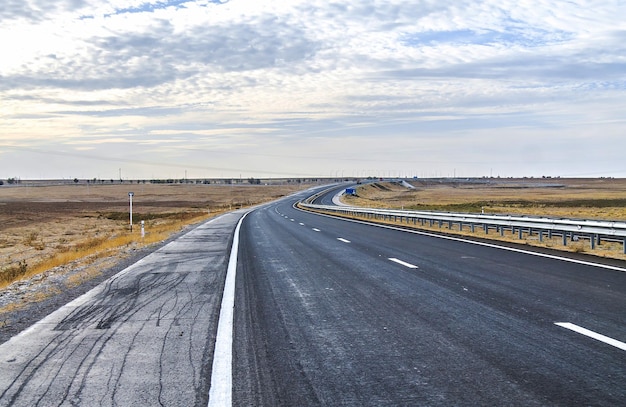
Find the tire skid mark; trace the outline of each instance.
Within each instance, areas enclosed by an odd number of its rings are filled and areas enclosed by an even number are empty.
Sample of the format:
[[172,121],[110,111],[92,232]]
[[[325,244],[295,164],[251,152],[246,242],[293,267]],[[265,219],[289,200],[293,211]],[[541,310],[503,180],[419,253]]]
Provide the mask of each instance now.
[[[52,349],[51,354],[57,346],[53,346],[53,341],[48,344],[30,360],[28,362],[23,368],[20,373],[0,395],[0,400],[3,400],[9,393],[9,391],[17,385],[18,386],[14,394],[12,395],[8,405],[13,405],[19,395],[31,381],[35,374],[44,363],[47,358],[45,355],[49,349]],[[59,334],[55,339],[60,337],[64,334]],[[43,361],[37,361],[43,359]]]
[[[34,405],[49,405],[51,400],[45,401],[46,396],[50,394],[50,389],[59,381],[66,366],[73,366],[78,358],[78,365],[72,378],[68,380],[68,385],[59,387],[66,389],[63,395],[55,400],[60,406],[65,401],[77,377],[82,376],[81,383],[78,387],[76,397],[80,396],[91,368],[97,363],[100,356],[110,340],[115,336],[122,325],[139,312],[149,303],[157,300],[163,293],[171,290],[184,279],[184,275],[176,277],[170,284],[163,284],[164,276],[154,279],[142,289],[138,289],[138,283],[143,280],[143,276],[135,280],[132,289],[115,289],[113,281],[94,304],[88,304],[84,307],[79,307],[60,323],[55,330],[67,331],[66,335],[61,334],[55,337],[55,340],[50,342],[50,351],[41,353],[41,361],[35,365],[12,399],[13,403],[30,381],[50,359],[57,357],[64,361],[45,376],[55,377],[48,381],[48,387]],[[83,338],[72,346],[77,336],[72,333],[85,325],[91,325],[95,323],[98,330],[108,330],[106,334],[101,335],[89,346],[85,348],[85,342],[89,343],[92,338]],[[131,294],[132,301],[112,307],[112,313],[105,304],[118,299],[121,293]],[[118,374],[114,375],[113,396],[116,392],[118,383],[123,374],[126,360],[125,356]],[[153,291],[158,288],[155,293],[142,301],[138,301],[138,297],[143,292]],[[131,352],[135,339],[141,330],[138,330],[129,344],[126,355]],[[119,324],[113,329],[108,329],[119,319]],[[90,357],[91,361],[83,371],[83,366]],[[147,324],[147,319],[142,325]]]
[[[187,312],[187,310],[193,302],[192,300],[187,300],[185,304],[176,315],[172,319],[173,323],[169,324],[165,336],[165,340],[161,344],[158,362],[159,366],[158,381],[158,391],[157,400],[159,401],[159,405],[163,406],[167,404],[163,401],[163,384],[165,365],[163,361],[164,356],[166,353],[168,338],[170,338],[174,326],[177,326],[178,316]],[[178,308],[177,306],[179,302],[179,295],[175,295],[174,298],[173,304],[170,309],[166,311],[165,316],[166,316],[174,312]],[[188,284],[186,287],[190,299],[192,298]],[[169,301],[163,304],[159,309],[161,310]]]
[[[115,337],[121,327],[150,303],[163,300],[163,293],[178,293],[175,289],[185,278],[186,274],[160,273],[157,275],[142,276],[135,280],[131,288],[116,289],[117,282],[113,281],[95,301],[79,307],[62,320],[53,330],[60,332],[37,356],[29,362],[23,372],[14,381],[11,387],[19,381],[21,382],[11,399],[11,404],[15,403],[28,387],[36,376],[42,374],[53,378],[43,381],[48,383],[47,387],[36,401],[34,405],[51,405],[50,395],[52,388],[65,388],[65,392],[54,396],[54,404],[62,405],[74,387],[78,387],[74,393],[72,403],[80,402],[80,397],[90,373],[111,339]],[[128,355],[132,353],[137,336],[143,331],[143,326],[149,323],[149,319],[145,319],[128,344],[127,352],[119,367],[112,363],[110,380],[111,404],[117,405],[115,398],[122,377],[126,374],[125,369]],[[95,325],[96,330],[105,332],[94,341],[93,337],[83,338],[76,343],[77,335],[81,328]],[[61,379],[67,366],[76,366],[75,373],[71,378]],[[176,318],[172,318],[170,327],[174,326],[186,310],[181,310]],[[50,361],[56,359],[63,361],[59,364],[52,363],[54,367],[51,371]],[[122,297],[128,300],[119,304],[115,304]],[[143,299],[138,298],[149,291],[150,295]],[[60,381],[67,381],[67,385],[58,386]],[[1,399],[12,389],[8,388],[3,393]],[[175,294],[174,308],[179,300]],[[165,315],[172,314],[170,309]],[[171,301],[169,297],[166,302]]]

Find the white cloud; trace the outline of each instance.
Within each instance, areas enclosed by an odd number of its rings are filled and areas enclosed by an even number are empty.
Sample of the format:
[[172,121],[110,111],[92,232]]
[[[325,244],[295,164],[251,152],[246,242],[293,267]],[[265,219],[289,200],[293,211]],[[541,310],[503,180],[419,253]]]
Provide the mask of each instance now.
[[[538,175],[555,167],[550,157],[560,155],[563,146],[576,155],[590,138],[600,145],[612,144],[612,152],[626,147],[614,134],[623,134],[626,81],[626,24],[615,17],[626,14],[626,5],[619,2],[555,1],[364,1],[353,4],[321,1],[171,1],[7,0],[0,13],[0,37],[13,39],[0,44],[0,95],[3,107],[0,117],[0,151],[16,145],[43,151],[61,147],[72,154],[97,145],[103,159],[91,164],[96,172],[117,153],[118,145],[151,147],[145,162],[160,162],[175,168],[183,164],[202,166],[202,151],[230,151],[230,159],[216,157],[216,167],[250,174],[264,169],[267,174],[327,174],[329,167],[369,166],[372,170],[400,166],[406,171],[429,172],[407,164],[392,153],[383,154],[379,144],[390,141],[403,147],[403,155],[426,148],[432,158],[422,166],[439,166],[442,173],[462,163],[472,175],[486,175],[484,161],[493,161],[492,145],[504,149],[518,141],[494,143],[494,139],[558,140],[562,142],[532,144],[542,158],[524,164],[524,148],[499,153],[512,155],[521,163],[515,170],[517,175]],[[30,168],[1,159],[0,177],[27,173]],[[609,165],[599,152],[593,158],[604,161],[606,175],[626,174],[620,159]],[[581,164],[596,175],[595,162]],[[22,157],[29,150],[10,150]],[[471,149],[475,159],[463,160]],[[134,168],[139,177],[143,170],[140,164]],[[344,159],[353,153],[358,162]],[[575,172],[585,173],[577,163]],[[568,142],[574,132],[576,143]]]

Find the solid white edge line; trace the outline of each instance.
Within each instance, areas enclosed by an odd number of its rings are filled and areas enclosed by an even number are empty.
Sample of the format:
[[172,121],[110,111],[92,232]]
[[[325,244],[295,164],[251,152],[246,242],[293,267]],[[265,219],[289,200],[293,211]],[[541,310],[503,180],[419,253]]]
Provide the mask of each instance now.
[[405,262],[396,258],[388,258],[388,260],[389,260],[396,263],[411,269],[418,269],[419,267],[415,265]]
[[[325,214],[313,212],[309,212],[317,215],[341,220],[356,223],[393,230],[411,233],[425,236],[466,243],[493,248],[530,255],[564,261],[572,263],[607,269],[622,272],[626,272],[626,268],[608,265],[564,257],[526,250],[520,249],[489,243],[480,242],[462,238],[435,234],[422,231],[405,229],[391,226],[372,223],[351,219],[342,218]],[[297,210],[303,211],[302,209],[296,208]]]
[[348,240],[343,238],[337,238],[337,240],[338,240],[345,243],[352,243]]
[[626,343],[622,342],[606,336],[587,329],[568,322],[556,322],[555,325],[565,328],[597,340],[610,345],[618,348],[622,350],[626,351]]
[[226,276],[220,312],[212,366],[211,380],[208,405],[210,407],[219,407],[232,406],[232,356],[233,334],[234,307],[237,258],[239,242],[239,233],[242,222],[247,215],[246,212],[239,221],[235,229]]

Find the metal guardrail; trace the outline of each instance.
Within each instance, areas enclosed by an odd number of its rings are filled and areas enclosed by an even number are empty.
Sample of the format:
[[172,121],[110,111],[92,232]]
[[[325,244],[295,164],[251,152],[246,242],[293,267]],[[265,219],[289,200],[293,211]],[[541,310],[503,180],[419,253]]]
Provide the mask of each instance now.
[[[325,194],[326,194],[336,188],[336,185],[334,185],[330,187],[318,192],[313,195],[308,197],[305,199],[301,201],[301,203],[308,204],[312,204],[316,199]],[[342,191],[345,192],[345,191],[346,190]]]
[[555,235],[562,237],[564,246],[568,240],[588,239],[593,250],[602,240],[619,241],[624,245],[624,251],[626,255],[626,222],[577,219],[563,219],[544,217],[537,217],[502,215],[492,215],[461,213],[377,209],[354,207],[343,207],[312,204],[308,202],[300,202],[301,207],[313,210],[318,210],[337,213],[349,216],[360,216],[372,219],[391,220],[415,224],[429,222],[431,227],[437,221],[440,227],[446,221],[450,229],[454,225],[458,225],[461,231],[466,225],[473,232],[476,226],[481,226],[486,233],[494,229],[501,234],[508,230],[522,238],[523,234],[537,234],[541,242],[544,236],[551,238]]

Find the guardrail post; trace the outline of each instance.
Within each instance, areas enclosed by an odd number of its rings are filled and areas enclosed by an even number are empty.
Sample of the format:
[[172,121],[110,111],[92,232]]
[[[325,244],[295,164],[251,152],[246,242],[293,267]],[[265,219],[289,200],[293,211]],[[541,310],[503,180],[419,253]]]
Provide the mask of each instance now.
[[626,254],[626,238],[624,238],[623,243],[623,254]]
[[488,234],[488,225],[486,224],[484,224],[484,230],[485,234]]
[[567,234],[566,232],[562,232],[562,236],[563,246],[566,246],[567,244]]
[[499,227],[500,235],[500,236],[504,236],[504,227],[502,226]]
[[596,237],[593,233],[591,236],[590,234],[590,239],[591,249],[593,250],[595,249]]
[[463,222],[459,222],[459,231],[463,231]]
[[[471,227],[471,232],[474,233],[475,231],[475,226],[473,223],[469,226]],[[626,244],[625,242],[625,246],[626,248]],[[625,241],[626,243],[626,240]]]
[[553,235],[552,237],[552,230],[550,230],[552,229],[548,230],[548,238],[551,239],[552,239]]
[[518,237],[520,240],[523,239],[523,229],[521,226],[518,231]]
[[539,242],[543,242],[543,230],[539,230]]

